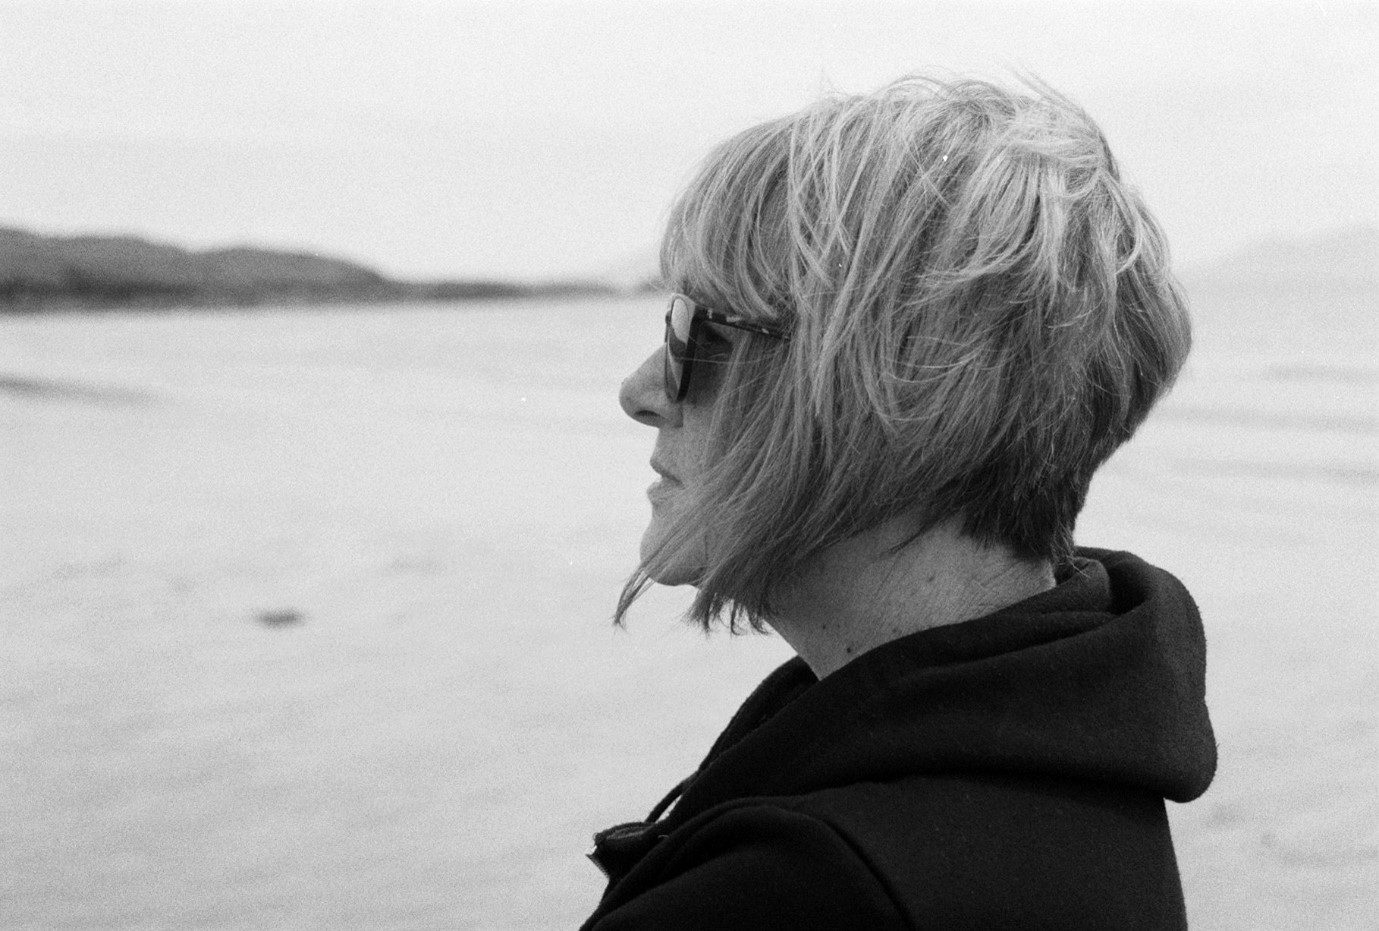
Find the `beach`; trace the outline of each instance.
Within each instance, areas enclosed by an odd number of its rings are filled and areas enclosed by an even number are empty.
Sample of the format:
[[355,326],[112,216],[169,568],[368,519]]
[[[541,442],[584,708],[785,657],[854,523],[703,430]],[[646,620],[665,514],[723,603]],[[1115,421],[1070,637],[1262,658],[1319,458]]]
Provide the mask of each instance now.
[[[592,910],[604,878],[583,856],[593,831],[639,817],[695,766],[743,696],[790,652],[776,637],[705,635],[679,622],[688,590],[652,591],[620,631],[609,620],[646,519],[652,435],[617,408],[617,384],[660,340],[660,300],[649,297],[456,305],[0,317],[0,598],[5,674],[0,680],[0,803],[8,838],[0,847],[0,926],[257,926],[569,928]],[[1077,533],[1081,544],[1130,550],[1180,576],[1200,605],[1208,637],[1208,699],[1221,752],[1217,781],[1200,801],[1169,807],[1191,923],[1198,928],[1365,928],[1379,912],[1379,617],[1379,347],[1372,294],[1321,297],[1218,292],[1199,298],[1196,349],[1177,387],[1132,442],[1099,473]]]

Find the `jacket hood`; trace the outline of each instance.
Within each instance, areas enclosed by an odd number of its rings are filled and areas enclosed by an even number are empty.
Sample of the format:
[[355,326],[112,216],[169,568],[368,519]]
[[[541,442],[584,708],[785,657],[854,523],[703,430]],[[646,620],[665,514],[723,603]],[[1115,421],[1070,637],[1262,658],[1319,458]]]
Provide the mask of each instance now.
[[675,823],[733,798],[796,795],[865,781],[886,781],[914,775],[964,773],[1041,775],[1111,782],[1148,791],[1176,801],[1189,801],[1206,791],[1216,768],[1216,748],[1204,698],[1205,644],[1199,612],[1179,580],[1128,553],[1082,549],[1053,589],[982,618],[916,633],[869,651],[820,681],[798,657],[778,668],[748,699],[690,780],[668,820]]

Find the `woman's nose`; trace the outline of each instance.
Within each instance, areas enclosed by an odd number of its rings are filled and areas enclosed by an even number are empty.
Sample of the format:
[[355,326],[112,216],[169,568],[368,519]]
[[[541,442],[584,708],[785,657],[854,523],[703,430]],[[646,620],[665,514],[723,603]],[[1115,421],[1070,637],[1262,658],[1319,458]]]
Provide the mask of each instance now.
[[659,428],[678,425],[680,414],[680,405],[669,400],[664,389],[663,358],[664,348],[653,353],[633,372],[622,383],[619,395],[620,404],[626,415],[642,424]]

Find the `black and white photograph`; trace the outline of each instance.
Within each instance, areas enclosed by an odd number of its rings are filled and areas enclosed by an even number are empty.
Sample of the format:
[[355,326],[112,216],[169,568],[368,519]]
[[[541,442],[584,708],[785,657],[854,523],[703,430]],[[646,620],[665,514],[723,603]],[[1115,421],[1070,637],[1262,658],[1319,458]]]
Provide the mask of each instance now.
[[1317,0],[0,0],[0,929],[646,929],[1374,929],[1379,905],[1379,3]]

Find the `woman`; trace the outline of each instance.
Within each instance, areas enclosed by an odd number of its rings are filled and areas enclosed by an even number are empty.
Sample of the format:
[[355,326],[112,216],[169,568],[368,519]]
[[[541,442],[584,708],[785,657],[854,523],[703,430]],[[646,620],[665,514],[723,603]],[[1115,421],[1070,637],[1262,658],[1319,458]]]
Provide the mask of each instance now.
[[1088,116],[1046,86],[1013,93],[983,82],[906,79],[873,95],[837,98],[747,131],[716,149],[674,208],[662,248],[663,274],[672,291],[664,345],[624,382],[620,403],[631,418],[656,429],[651,520],[617,618],[649,583],[696,586],[695,621],[776,630],[797,653],[750,696],[698,768],[647,819],[600,832],[591,856],[610,876],[609,888],[586,928],[1184,927],[1186,915],[1163,800],[1189,801],[1208,787],[1216,754],[1203,696],[1204,634],[1192,599],[1174,577],[1126,553],[1074,548],[1073,527],[1095,469],[1132,434],[1173,380],[1190,346],[1185,303],[1168,269],[1164,238]]

